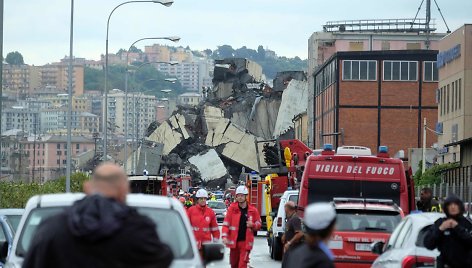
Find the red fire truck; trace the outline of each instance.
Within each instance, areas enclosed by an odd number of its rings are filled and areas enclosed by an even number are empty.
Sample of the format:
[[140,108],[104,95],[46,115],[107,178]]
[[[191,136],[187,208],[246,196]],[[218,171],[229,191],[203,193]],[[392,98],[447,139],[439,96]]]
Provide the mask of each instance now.
[[[295,139],[285,140],[270,140],[256,141],[256,150],[259,169],[259,173],[253,172],[246,175],[246,184],[249,190],[249,202],[258,208],[263,222],[263,227],[269,229],[271,224],[271,212],[276,212],[279,206],[280,198],[286,190],[295,188],[300,181],[306,159],[312,154],[312,150],[300,141]],[[262,150],[262,154],[258,153]],[[264,159],[261,159],[262,155]]]
[[339,147],[337,155],[332,149],[332,145],[327,144],[319,156],[311,155],[307,159],[301,183],[298,206],[301,212],[310,203],[323,201],[328,202],[332,201],[334,197],[381,199],[389,199],[398,204],[405,214],[415,209],[414,190],[414,185],[413,180],[408,171],[405,171],[402,160],[391,158],[388,154],[386,146],[380,146],[378,156],[372,156],[370,151],[367,147],[351,146]]
[[300,186],[298,206],[299,214],[303,217],[303,211],[308,204],[319,202],[332,202],[336,209],[338,216],[335,232],[329,244],[335,256],[335,264],[337,268],[370,267],[377,256],[370,251],[370,243],[377,241],[386,241],[395,227],[404,215],[414,209],[414,186],[409,171],[405,171],[402,160],[389,157],[386,146],[380,146],[378,155],[372,155],[369,148],[358,146],[344,146],[337,149],[336,154],[329,143],[324,148],[320,155],[313,155],[308,157]]
[[187,191],[191,185],[191,177],[188,175],[173,175],[167,174],[163,176],[152,175],[132,176],[127,176],[130,183],[130,191],[133,193],[140,193],[160,195],[167,196],[178,196],[180,191]]

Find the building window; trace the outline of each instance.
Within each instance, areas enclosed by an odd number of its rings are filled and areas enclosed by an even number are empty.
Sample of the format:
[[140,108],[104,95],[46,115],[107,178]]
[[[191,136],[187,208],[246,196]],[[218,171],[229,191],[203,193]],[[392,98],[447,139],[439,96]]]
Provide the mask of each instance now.
[[461,79],[459,79],[458,82],[458,108],[461,109]]
[[446,93],[446,114],[450,113],[449,112],[450,102],[450,97],[449,99],[450,93],[449,95],[450,91],[450,86],[448,83]]
[[438,80],[438,72],[437,68],[436,61],[425,61],[424,64],[424,81],[429,82],[437,82]]
[[455,111],[455,82],[452,82],[451,89],[451,112]]
[[57,159],[57,164],[60,165],[60,159]]
[[67,160],[65,159],[62,161],[64,165],[67,164]]
[[352,80],[371,81],[375,81],[376,77],[377,61],[359,61],[343,60],[343,80]]
[[56,145],[57,150],[58,149],[62,148],[61,147],[59,143]]
[[80,144],[76,144],[76,149],[80,149]]
[[417,81],[417,76],[418,62],[414,61],[384,61],[384,81]]

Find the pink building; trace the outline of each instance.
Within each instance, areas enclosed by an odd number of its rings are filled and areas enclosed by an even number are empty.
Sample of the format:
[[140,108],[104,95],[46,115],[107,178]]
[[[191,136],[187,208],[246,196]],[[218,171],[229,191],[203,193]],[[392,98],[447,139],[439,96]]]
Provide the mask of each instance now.
[[[27,167],[27,174],[29,174],[29,181],[44,182],[48,180],[55,179],[66,175],[67,147],[67,138],[66,134],[61,136],[41,136],[34,139],[34,137],[28,137],[28,141],[23,141],[23,148],[26,155],[25,160]],[[95,144],[93,139],[80,136],[72,136],[72,158],[84,152],[93,151]],[[70,170],[74,170],[79,167],[72,166]]]

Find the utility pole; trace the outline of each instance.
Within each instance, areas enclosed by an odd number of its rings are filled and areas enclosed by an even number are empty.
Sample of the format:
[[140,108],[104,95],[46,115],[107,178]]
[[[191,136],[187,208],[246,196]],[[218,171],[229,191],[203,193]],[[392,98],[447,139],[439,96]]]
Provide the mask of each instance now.
[[422,174],[424,174],[426,166],[426,134],[427,126],[426,117],[424,118],[423,131],[423,136],[422,153]]
[[3,69],[3,18],[4,4],[4,0],[0,0],[0,57],[1,61],[0,68],[0,180],[2,176],[3,159],[3,155],[1,155],[2,149],[2,141],[1,143],[2,137],[2,108],[3,102],[2,104],[3,94],[3,83],[2,79]]

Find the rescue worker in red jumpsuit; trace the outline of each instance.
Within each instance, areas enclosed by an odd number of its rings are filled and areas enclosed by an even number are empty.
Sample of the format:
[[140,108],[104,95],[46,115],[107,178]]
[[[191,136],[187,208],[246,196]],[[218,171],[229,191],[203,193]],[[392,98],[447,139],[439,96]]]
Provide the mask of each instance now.
[[220,237],[220,233],[217,222],[215,212],[209,207],[208,207],[206,202],[208,198],[208,194],[206,190],[201,189],[196,192],[197,205],[190,207],[187,211],[188,217],[193,228],[198,247],[201,252],[202,248],[202,244],[206,242],[218,241]]
[[225,245],[230,248],[230,264],[232,268],[247,268],[249,263],[249,256],[253,246],[254,240],[254,233],[258,231],[261,227],[261,219],[259,213],[256,208],[247,202],[248,190],[246,186],[240,186],[236,189],[235,196],[235,202],[231,204],[227,211],[223,224],[222,231],[222,240]]

